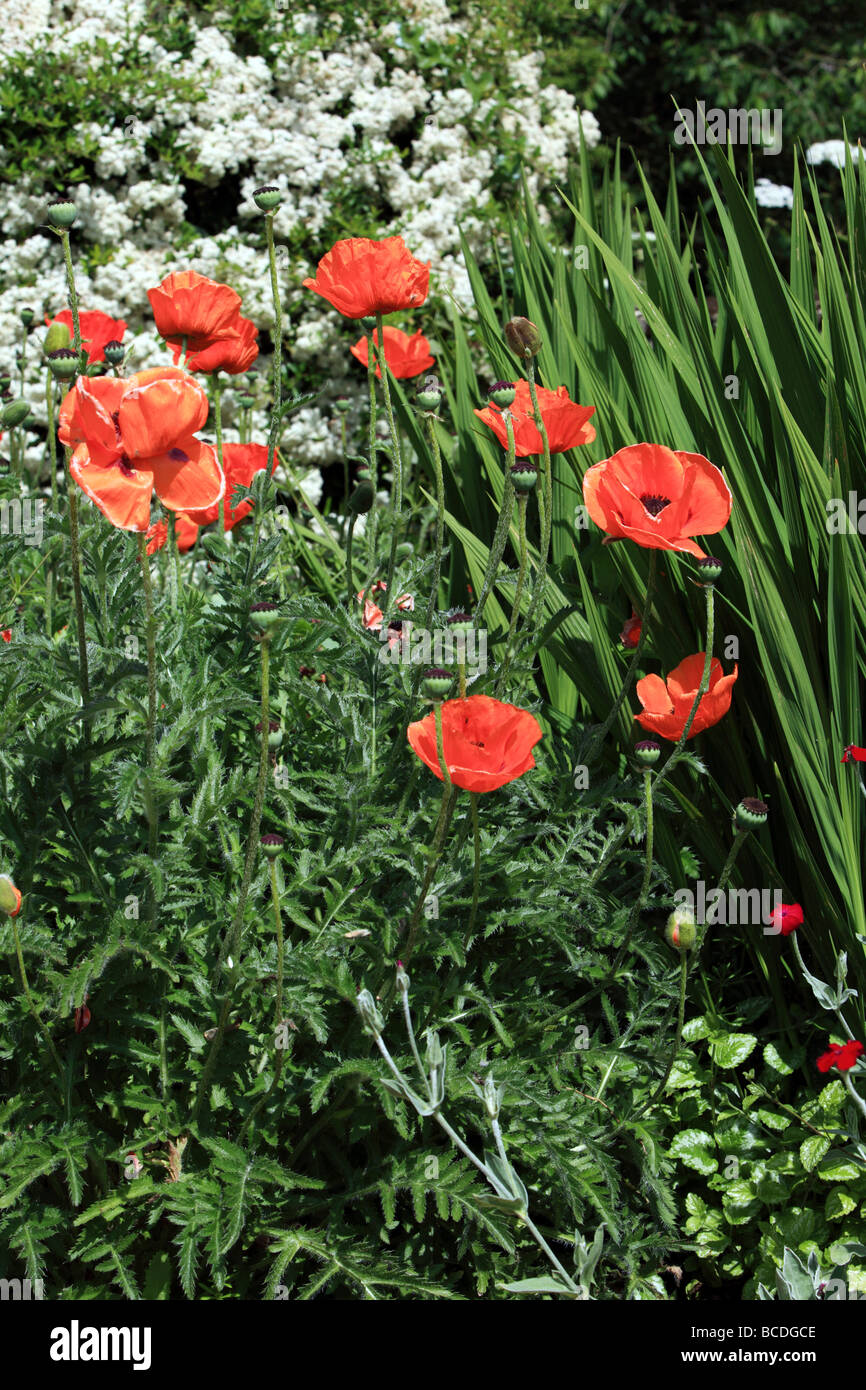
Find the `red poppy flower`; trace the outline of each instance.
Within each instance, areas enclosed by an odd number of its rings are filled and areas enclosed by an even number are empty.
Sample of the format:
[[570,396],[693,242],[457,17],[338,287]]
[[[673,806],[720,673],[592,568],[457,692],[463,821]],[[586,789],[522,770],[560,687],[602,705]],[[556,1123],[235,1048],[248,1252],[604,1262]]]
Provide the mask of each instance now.
[[[595,412],[595,407],[586,407],[572,401],[565,386],[561,386],[554,390],[536,387],[539,407],[547,433],[550,453],[558,453],[591,442],[596,438],[595,428],[587,422]],[[511,415],[517,457],[537,456],[543,454],[543,442],[533,416],[533,410],[528,380],[522,379],[515,383],[515,397],[511,406],[507,408]],[[473,411],[493,431],[503,448],[508,448],[508,441],[504,410],[492,403],[483,409]]]
[[[536,765],[531,749],[541,739],[543,732],[536,718],[527,711],[485,695],[475,695],[462,700],[445,701],[442,705],[443,753],[453,785],[472,792],[488,792],[514,780]],[[440,780],[444,780],[438,760],[435,717],[432,712],[422,720],[408,725],[407,736],[413,751]]]
[[[98,310],[80,312],[79,320],[82,346],[88,349],[88,364],[105,361],[104,351],[106,344],[113,341],[122,342],[123,338],[128,326],[124,320],[117,320]],[[51,318],[46,316],[45,321],[49,328],[52,323],[59,323],[67,328],[71,336],[73,332],[73,321],[70,309],[64,309]]]
[[[635,717],[644,728],[674,742],[680,738],[695,700],[704,670],[705,653],[697,653],[686,658],[668,675],[666,683],[656,674],[646,676],[637,682],[635,689],[644,711]],[[738,665],[730,675],[724,675],[720,660],[714,657],[711,662],[709,688],[702,698],[688,735],[689,739],[718,722],[727,713],[731,703],[733,685],[738,677]]]
[[853,1068],[864,1051],[864,1046],[860,1041],[852,1040],[843,1045],[830,1044],[829,1050],[818,1059],[816,1064],[819,1070],[825,1073],[834,1067],[840,1071],[846,1071]]
[[[411,336],[397,328],[385,324],[383,336],[386,361],[391,373],[397,380],[414,377],[428,370],[434,365],[435,359],[430,355],[429,342],[420,330]],[[365,336],[349,349],[352,355],[367,368],[368,365],[370,340]],[[378,346],[378,330],[374,330],[372,337],[374,345]],[[381,367],[377,364],[375,375],[381,381]]]
[[633,610],[632,615],[625,623],[620,635],[620,641],[623,646],[630,648],[636,648],[640,640],[642,628],[642,618]]
[[[365,598],[365,593],[362,589],[357,596],[359,602],[364,601],[363,626],[369,630],[380,630],[383,619],[383,610],[368,597]],[[414,611],[414,597],[407,594],[400,597],[396,602],[397,609],[401,611]],[[369,593],[373,594],[377,591],[387,591],[387,586],[384,581],[378,580],[371,585]]]
[[11,629],[6,628],[8,629],[4,629],[0,632],[0,636],[4,642],[9,643],[12,641],[12,634]]
[[[255,474],[267,468],[268,446],[255,443],[242,444],[226,442],[223,446],[223,465],[226,481],[224,510],[226,531],[230,530],[248,515],[254,505],[251,499],[244,499],[234,509],[231,505],[231,499],[237,486],[249,487]],[[207,508],[190,510],[189,514],[190,520],[200,525],[207,525],[219,520],[219,506],[218,502]],[[275,453],[272,473],[278,465],[279,459]]]
[[145,533],[150,525],[151,494],[154,490],[168,510],[189,512],[193,508],[210,506],[224,494],[225,481],[213,448],[196,438],[194,432],[205,423],[208,411],[207,394],[188,374],[175,367],[140,372],[125,380],[109,377],[79,379],[60,407],[60,441],[75,449],[69,469],[74,479],[115,527]]
[[147,291],[158,331],[169,344],[180,348],[185,337],[188,352],[197,353],[211,346],[215,340],[232,336],[237,331],[241,297],[230,287],[188,270],[168,275],[156,288]]
[[583,481],[584,500],[592,520],[607,533],[604,544],[620,539],[630,539],[644,547],[689,553],[699,559],[705,558],[702,549],[689,537],[717,533],[728,523],[732,504],[731,493],[720,470],[701,455],[673,451],[663,446],[644,443],[622,449],[610,458],[588,468]]
[[779,935],[785,936],[789,935],[799,927],[804,922],[804,913],[800,904],[780,904],[769,913],[769,923]]
[[[258,356],[259,351],[257,342],[258,330],[253,322],[238,314],[223,333],[198,351],[190,353],[185,360],[186,370],[210,373],[221,371],[234,375],[247,371]],[[171,346],[174,363],[178,363],[182,352],[182,344],[173,342]]]
[[844,750],[841,762],[845,763],[852,761],[866,761],[866,748],[862,748],[852,744],[847,746]]
[[319,262],[315,278],[306,278],[302,284],[327,300],[346,318],[359,318],[417,307],[424,302],[428,295],[430,265],[414,258],[400,235],[378,241],[365,238],[350,238],[338,241]]
[[[175,518],[175,533],[179,553],[186,553],[194,546],[198,535],[199,526],[183,513],[177,512]],[[166,522],[162,519],[149,527],[147,533],[147,554],[151,555],[162,549],[168,540],[168,527]]]

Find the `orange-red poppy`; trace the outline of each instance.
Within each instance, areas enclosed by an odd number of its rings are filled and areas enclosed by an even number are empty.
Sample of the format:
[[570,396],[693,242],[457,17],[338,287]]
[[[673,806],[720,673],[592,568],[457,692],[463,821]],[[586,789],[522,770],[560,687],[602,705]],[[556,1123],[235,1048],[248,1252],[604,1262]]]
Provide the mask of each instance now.
[[[257,342],[258,330],[252,321],[237,314],[225,330],[198,351],[189,353],[185,360],[186,370],[210,373],[221,371],[234,375],[247,371],[258,356],[259,351]],[[182,352],[182,345],[173,341],[171,346],[174,363],[178,363]]]
[[[656,673],[644,677],[636,683],[636,693],[644,710],[634,718],[646,729],[676,743],[680,738],[696,698],[703,674],[706,653],[697,653],[684,659],[668,676],[666,683]],[[714,657],[711,661],[709,689],[702,697],[688,736],[689,740],[718,722],[730,709],[733,687],[738,677],[738,665],[732,674],[724,675],[720,660]]]
[[[547,433],[550,453],[558,453],[591,442],[596,438],[595,427],[588,423],[596,407],[586,407],[572,401],[565,386],[552,390],[538,386],[536,390],[539,407]],[[543,455],[543,444],[540,432],[535,422],[529,384],[525,378],[515,382],[515,395],[513,403],[506,409],[510,413],[515,439],[516,457]],[[509,447],[504,410],[493,403],[474,412],[494,433],[503,448]]]
[[79,378],[60,408],[59,436],[63,444],[74,448],[70,469],[73,478],[115,527],[145,533],[150,525],[151,494],[155,490],[166,509],[185,512],[214,504],[224,493],[225,481],[213,448],[195,437],[195,431],[203,426],[209,413],[206,392],[187,374],[174,366],[137,373],[126,380],[109,377]]
[[[185,553],[193,547],[198,536],[199,526],[183,513],[178,512],[175,516],[175,533],[179,553]],[[168,527],[166,521],[160,520],[149,527],[147,533],[147,554],[151,555],[162,549],[168,540]]]
[[[115,319],[98,310],[80,312],[79,319],[82,346],[88,349],[88,364],[105,361],[104,348],[111,341],[122,342],[128,326],[124,320]],[[59,323],[67,328],[71,337],[73,333],[73,321],[70,309],[63,309],[52,318],[45,317],[46,324]]]
[[0,638],[6,643],[11,643],[12,639],[12,634],[11,629],[7,629],[0,630]]
[[359,318],[417,307],[424,302],[428,294],[430,265],[414,258],[401,236],[393,236],[380,241],[363,238],[349,238],[337,241],[319,262],[315,278],[306,278],[302,284],[330,302],[340,313],[349,318]]
[[[366,629],[376,631],[381,629],[383,618],[383,611],[371,598],[365,597],[365,593],[362,589],[357,596],[359,602],[364,601],[364,608],[363,625]],[[414,611],[414,597],[406,594],[396,600],[396,608],[401,611]],[[387,584],[379,579],[372,584],[369,593],[373,594],[378,590],[383,592],[387,590]]]
[[8,874],[0,874],[0,910],[10,916],[17,916],[20,911],[22,900],[21,893]]
[[718,533],[729,521],[732,503],[731,493],[720,470],[701,455],[675,451],[660,445],[643,443],[621,449],[610,458],[588,468],[583,481],[584,500],[592,520],[607,533],[605,542],[629,538],[643,547],[684,552],[702,560],[704,553],[690,537]]
[[180,348],[185,338],[188,352],[197,353],[209,347],[216,340],[231,336],[236,330],[242,298],[230,286],[214,281],[190,270],[170,274],[155,288],[147,291],[158,331],[167,343]]
[[[514,780],[536,765],[531,750],[544,734],[536,718],[529,712],[486,695],[477,695],[462,699],[446,701],[441,705],[444,757],[452,784],[471,792],[488,792]],[[435,718],[432,712],[423,719],[408,726],[407,737],[413,751],[440,780],[444,780],[438,757]]]
[[[235,507],[231,507],[231,498],[237,486],[250,487],[255,474],[267,468],[268,446],[256,443],[224,443],[223,448],[223,465],[226,482],[224,509],[226,531],[230,530],[248,515],[254,505],[251,499],[244,499]],[[200,525],[208,525],[218,520],[219,506],[218,502],[207,508],[191,510],[189,514],[191,520]],[[278,465],[279,459],[275,453],[272,473]]]
[[[392,375],[398,379],[412,378],[428,370],[434,365],[435,360],[430,353],[429,342],[420,330],[411,336],[397,328],[385,324],[383,337],[386,362]],[[370,340],[365,335],[349,349],[352,355],[366,367],[368,367]],[[374,346],[378,346],[378,330],[374,330],[372,337]],[[375,374],[381,380],[381,367],[377,364]]]

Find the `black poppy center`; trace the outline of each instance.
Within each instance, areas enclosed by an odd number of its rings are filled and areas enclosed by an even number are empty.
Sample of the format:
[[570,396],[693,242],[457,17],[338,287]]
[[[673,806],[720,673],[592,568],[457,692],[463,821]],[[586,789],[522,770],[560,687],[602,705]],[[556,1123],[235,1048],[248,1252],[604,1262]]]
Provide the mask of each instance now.
[[654,517],[658,516],[663,509],[670,504],[671,499],[657,495],[643,494],[640,499],[647,512]]

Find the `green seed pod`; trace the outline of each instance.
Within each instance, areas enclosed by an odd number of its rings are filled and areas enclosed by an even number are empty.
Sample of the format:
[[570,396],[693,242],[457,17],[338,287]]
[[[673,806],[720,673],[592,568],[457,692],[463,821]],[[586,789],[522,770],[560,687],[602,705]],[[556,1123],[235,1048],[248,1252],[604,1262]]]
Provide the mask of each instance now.
[[690,950],[694,947],[697,935],[697,931],[693,911],[688,907],[680,907],[671,912],[665,928],[665,938],[672,947],[682,952]]
[[764,802],[756,798],[748,797],[742,799],[735,809],[734,818],[736,824],[743,828],[751,829],[758,828],[766,822],[768,814],[768,807]]
[[443,668],[431,668],[425,674],[422,680],[422,690],[425,696],[436,701],[441,700],[449,691],[453,682],[453,673]]
[[106,344],[104,350],[105,360],[112,366],[118,366],[123,363],[125,355],[125,349],[123,343],[117,340],[113,340]]
[[646,766],[652,766],[658,761],[662,747],[656,742],[652,740],[642,740],[634,745],[633,751],[637,761]]
[[341,414],[348,413],[351,409],[352,403],[348,397],[338,397],[334,402],[334,407],[337,412]]
[[371,331],[377,328],[377,320],[375,316],[368,315],[361,318],[360,323],[367,331]]
[[469,632],[473,630],[474,626],[474,621],[472,617],[469,613],[463,611],[459,611],[451,614],[447,619],[448,624],[454,631],[461,632],[459,631]]
[[269,833],[262,836],[260,842],[261,847],[263,852],[270,861],[279,858],[284,842],[282,837],[276,834]]
[[722,573],[723,566],[721,561],[714,557],[707,556],[698,561],[698,568],[701,574],[703,581],[708,585],[714,585]]
[[488,394],[491,402],[502,408],[508,408],[513,402],[516,394],[514,384],[506,381],[497,381],[490,389]]
[[78,372],[79,355],[70,348],[64,347],[47,354],[47,363],[55,379],[60,380],[69,380]]
[[253,191],[253,198],[258,208],[264,212],[271,212],[280,205],[282,198],[279,188],[274,185],[264,185]]
[[251,409],[255,404],[255,397],[247,392],[244,391],[239,393],[236,398],[239,406],[243,409]]
[[26,307],[19,312],[20,321],[25,328],[29,328],[36,317],[35,312],[32,308]]
[[527,493],[535,489],[538,479],[538,467],[527,460],[522,460],[511,465],[510,472],[515,491],[519,493]]
[[251,606],[249,617],[251,625],[256,632],[264,636],[270,636],[275,627],[283,622],[283,618],[277,604],[269,601],[262,601]]
[[48,223],[53,227],[59,229],[68,229],[75,221],[77,214],[75,203],[65,197],[48,202]]
[[363,478],[357,485],[348,499],[348,507],[350,512],[357,516],[369,512],[373,504],[375,494],[371,481]]

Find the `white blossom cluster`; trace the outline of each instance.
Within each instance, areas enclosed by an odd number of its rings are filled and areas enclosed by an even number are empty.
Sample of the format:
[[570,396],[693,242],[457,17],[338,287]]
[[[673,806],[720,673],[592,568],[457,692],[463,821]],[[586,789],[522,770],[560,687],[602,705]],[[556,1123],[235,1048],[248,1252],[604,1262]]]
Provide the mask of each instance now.
[[861,147],[860,143],[848,146],[844,140],[835,139],[813,144],[807,148],[806,155],[807,163],[814,165],[829,163],[840,169],[845,167],[846,157],[846,150],[850,150],[851,157],[856,166],[858,158],[858,151]]
[[[259,184],[276,183],[284,197],[275,222],[288,359],[328,382],[336,394],[358,395],[363,371],[347,353],[355,331],[324,301],[301,288],[329,246],[335,201],[394,210],[373,235],[402,234],[415,255],[432,263],[431,289],[472,313],[472,294],[460,247],[460,230],[483,256],[490,236],[491,184],[501,164],[500,141],[522,142],[532,192],[565,178],[583,140],[590,149],[601,139],[598,124],[566,91],[544,84],[541,54],[515,52],[508,62],[510,85],[477,101],[443,65],[419,72],[405,37],[407,26],[422,25],[423,41],[445,46],[460,32],[460,23],[445,0],[394,0],[394,19],[377,31],[368,23],[322,48],[315,45],[321,22],[316,13],[275,5],[282,31],[269,59],[237,53],[224,14],[192,28],[193,44],[187,56],[164,47],[139,0],[29,0],[26,6],[8,6],[0,68],[15,53],[60,55],[84,84],[98,85],[101,64],[121,61],[132,44],[154,74],[171,74],[174,96],[151,101],[146,119],[131,111],[116,111],[102,124],[84,121],[77,132],[82,145],[96,148],[94,179],[71,188],[79,213],[73,234],[80,305],[129,321],[133,367],[169,360],[154,333],[146,292],[176,269],[189,268],[232,284],[242,296],[244,313],[264,330],[274,321],[266,260],[261,250],[261,218],[250,196]],[[46,192],[36,175],[0,185],[0,330],[8,365],[21,335],[19,310],[28,304],[40,319],[67,305],[59,242],[44,225]],[[289,418],[283,446],[301,468],[324,465],[339,457],[339,434],[326,407],[314,405]],[[213,236],[192,235],[187,186],[192,181],[226,197],[223,230]],[[32,334],[24,393],[37,420],[45,421],[44,378],[38,354],[42,333]],[[259,438],[267,423],[262,411],[252,422]],[[107,55],[93,46],[107,40]]]
[[793,208],[794,196],[793,189],[789,186],[775,184],[767,178],[763,177],[756,180],[754,192],[757,205],[764,208]]

